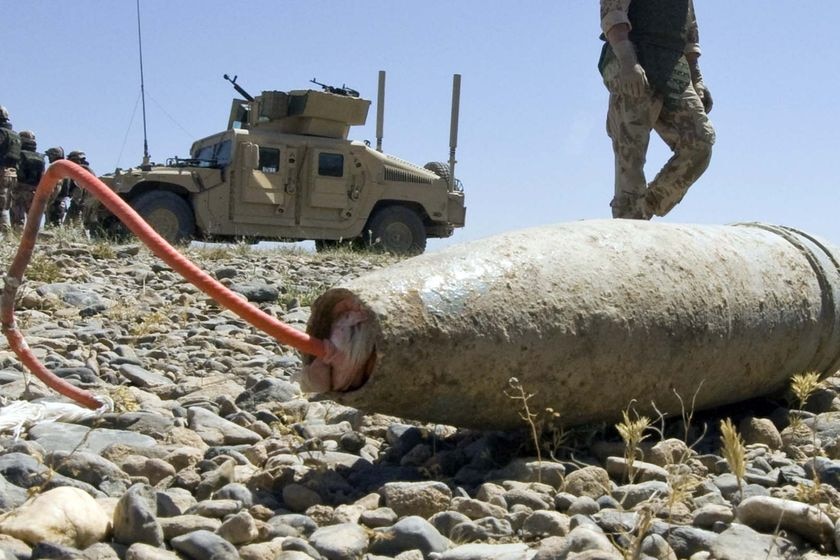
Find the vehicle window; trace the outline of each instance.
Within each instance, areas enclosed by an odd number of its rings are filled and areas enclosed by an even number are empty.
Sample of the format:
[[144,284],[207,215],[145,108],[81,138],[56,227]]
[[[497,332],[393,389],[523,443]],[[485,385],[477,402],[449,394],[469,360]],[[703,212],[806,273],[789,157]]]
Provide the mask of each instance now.
[[259,150],[259,160],[258,169],[264,173],[276,173],[279,171],[280,155],[280,149],[260,147]]
[[226,140],[222,142],[201,147],[196,152],[193,157],[196,159],[211,162],[221,167],[229,164],[231,159],[231,149],[232,145],[230,140]]
[[230,140],[225,140],[216,146],[215,158],[219,166],[225,166],[229,164],[231,160],[232,145]]
[[207,146],[203,146],[197,151],[193,157],[196,159],[205,160],[209,160],[213,159],[213,154],[215,145],[211,145]]
[[330,153],[325,153],[323,152],[319,154],[319,161],[318,174],[322,176],[337,177],[342,177],[344,169],[344,157],[342,154]]

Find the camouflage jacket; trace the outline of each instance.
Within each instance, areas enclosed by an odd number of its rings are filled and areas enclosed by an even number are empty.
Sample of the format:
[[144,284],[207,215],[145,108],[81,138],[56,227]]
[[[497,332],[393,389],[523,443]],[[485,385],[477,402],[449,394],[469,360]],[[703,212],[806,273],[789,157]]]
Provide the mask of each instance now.
[[19,183],[35,186],[39,183],[45,168],[45,163],[42,155],[32,150],[21,150],[21,156],[18,165],[18,177]]
[[19,136],[11,127],[7,122],[0,125],[0,168],[16,168],[20,159],[21,145],[21,141]]
[[[600,7],[601,29],[605,36],[613,26],[620,24],[626,24],[630,27],[630,22],[627,15],[630,4],[634,0],[600,0]],[[688,6],[687,25],[688,31],[687,44],[685,49],[685,53],[693,53],[700,54],[699,37],[699,33],[693,5],[693,0],[689,0]]]

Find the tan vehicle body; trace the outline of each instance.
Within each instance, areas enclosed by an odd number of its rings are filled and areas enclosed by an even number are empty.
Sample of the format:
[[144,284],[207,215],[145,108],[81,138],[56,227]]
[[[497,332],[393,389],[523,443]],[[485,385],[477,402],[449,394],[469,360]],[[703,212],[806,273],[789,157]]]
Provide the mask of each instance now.
[[[448,175],[445,164],[432,163],[423,168],[373,149],[365,143],[346,139],[351,125],[364,124],[370,102],[361,98],[313,90],[266,92],[251,101],[234,99],[227,130],[194,142],[188,160],[169,160],[166,166],[152,165],[117,171],[101,178],[171,243],[191,239],[316,240],[321,248],[342,240],[360,240],[399,253],[419,253],[425,249],[426,238],[448,237],[465,223],[464,192]],[[111,227],[115,219],[101,205],[89,214],[88,224]]]

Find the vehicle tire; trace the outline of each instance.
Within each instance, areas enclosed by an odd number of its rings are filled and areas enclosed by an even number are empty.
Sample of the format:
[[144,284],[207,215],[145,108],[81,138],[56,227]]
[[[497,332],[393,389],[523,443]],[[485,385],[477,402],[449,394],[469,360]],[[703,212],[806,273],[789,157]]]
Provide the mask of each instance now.
[[388,206],[377,211],[369,221],[369,225],[366,229],[370,248],[402,255],[416,255],[424,252],[426,245],[426,231],[422,221],[416,212],[404,206]]
[[448,184],[451,179],[451,174],[450,169],[448,164],[443,162],[438,162],[429,162],[424,165],[424,168],[434,173],[445,180]]
[[165,191],[152,191],[140,195],[130,202],[133,209],[159,234],[171,244],[186,243],[193,237],[195,230],[195,218],[191,207],[185,199],[171,192]]

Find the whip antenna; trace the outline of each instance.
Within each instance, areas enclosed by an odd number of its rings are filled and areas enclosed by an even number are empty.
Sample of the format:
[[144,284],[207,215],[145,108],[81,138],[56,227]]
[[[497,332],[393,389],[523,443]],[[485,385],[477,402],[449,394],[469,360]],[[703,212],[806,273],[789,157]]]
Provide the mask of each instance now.
[[139,56],[140,66],[140,78],[142,107],[143,127],[144,143],[144,152],[142,166],[144,168],[150,167],[150,158],[148,149],[146,119],[146,108],[145,101],[144,78],[143,65],[142,40],[140,18],[140,0],[136,0],[138,35]]

